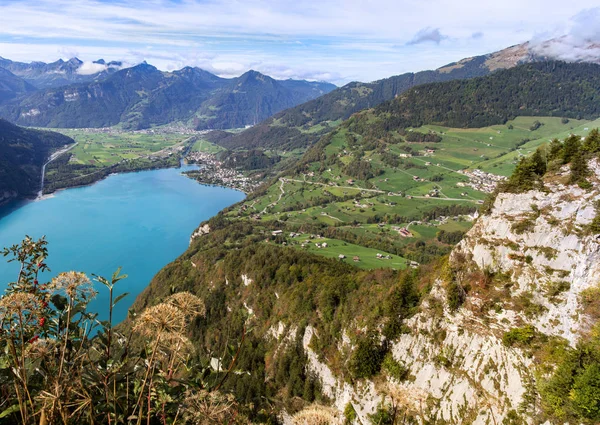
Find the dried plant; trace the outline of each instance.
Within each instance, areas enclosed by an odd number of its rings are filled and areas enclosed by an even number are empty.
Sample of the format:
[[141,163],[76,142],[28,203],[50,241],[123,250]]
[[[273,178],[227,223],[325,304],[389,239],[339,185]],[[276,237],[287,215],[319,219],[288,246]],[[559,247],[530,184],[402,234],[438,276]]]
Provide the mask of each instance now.
[[182,407],[184,419],[192,424],[201,425],[229,424],[237,417],[237,403],[232,395],[226,395],[219,392],[210,392],[203,390],[196,392],[188,392],[185,399]]
[[[197,318],[205,316],[206,308],[203,300],[188,292],[174,293],[162,303],[144,310],[136,318],[127,333],[113,328],[112,317],[115,305],[128,294],[114,295],[115,285],[125,277],[118,269],[109,280],[97,275],[94,280],[109,290],[108,321],[97,320],[97,315],[87,311],[88,304],[97,293],[86,274],[73,271],[61,273],[48,283],[39,285],[38,273],[47,269],[44,262],[47,255],[46,241],[27,238],[21,243],[1,252],[21,265],[17,281],[10,284],[6,294],[0,298],[0,342],[6,349],[0,356],[0,393],[4,396],[0,405],[0,420],[23,425],[74,424],[84,423],[105,424],[174,424],[183,416],[188,423],[209,424],[249,424],[232,396],[219,391],[237,361],[244,339],[245,331],[237,348],[229,343],[231,360],[227,370],[206,382],[204,371],[209,369],[191,362],[196,351],[187,334],[189,325]],[[141,343],[146,347],[142,352],[131,347]]]
[[316,404],[314,404],[295,414],[292,419],[292,423],[295,425],[337,425],[342,423],[339,412],[332,408]]
[[206,309],[203,301],[198,297],[188,292],[180,292],[172,295],[166,300],[166,304],[168,304],[177,307],[185,316],[189,320],[199,316],[200,317],[204,317],[206,313]]

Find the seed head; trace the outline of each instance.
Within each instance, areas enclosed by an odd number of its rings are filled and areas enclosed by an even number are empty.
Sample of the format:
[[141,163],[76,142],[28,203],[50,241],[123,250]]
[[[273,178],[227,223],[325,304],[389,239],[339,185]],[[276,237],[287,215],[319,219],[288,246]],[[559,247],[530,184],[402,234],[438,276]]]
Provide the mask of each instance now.
[[0,300],[0,321],[6,321],[19,320],[27,324],[37,324],[41,310],[41,306],[40,301],[34,294],[22,292],[16,292],[3,296]]
[[315,404],[295,414],[292,419],[292,423],[295,425],[337,425],[342,423],[339,417],[339,412],[334,409],[324,406]]
[[203,300],[189,292],[180,292],[170,296],[166,301],[167,304],[174,306],[180,309],[184,314],[188,320],[192,319],[198,316],[204,317],[206,312],[205,304],[204,304]]
[[134,325],[133,330],[147,337],[154,338],[158,336],[165,337],[171,334],[183,334],[186,324],[186,318],[183,312],[178,307],[164,303],[155,306],[149,307],[140,314]]
[[231,423],[233,419],[236,415],[237,405],[233,396],[229,394],[224,394],[217,391],[209,392],[201,389],[200,391],[187,393],[185,400],[183,404],[184,416],[189,423],[197,425],[209,425],[225,423]]
[[85,274],[80,272],[71,271],[62,273],[55,277],[48,286],[49,291],[55,293],[64,293],[72,299],[81,298],[85,300],[88,300],[94,297],[96,293],[89,279]]

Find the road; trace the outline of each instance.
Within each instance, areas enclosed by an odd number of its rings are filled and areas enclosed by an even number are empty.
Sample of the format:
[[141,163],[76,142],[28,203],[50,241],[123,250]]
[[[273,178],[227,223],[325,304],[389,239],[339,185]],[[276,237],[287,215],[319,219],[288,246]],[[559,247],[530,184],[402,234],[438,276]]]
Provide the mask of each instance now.
[[42,168],[40,189],[38,193],[38,198],[42,197],[43,188],[44,184],[45,176],[45,170],[47,165],[54,160],[63,154],[67,152],[77,146],[78,142],[75,142],[75,143],[57,151],[52,154],[51,155],[49,159],[43,164]]

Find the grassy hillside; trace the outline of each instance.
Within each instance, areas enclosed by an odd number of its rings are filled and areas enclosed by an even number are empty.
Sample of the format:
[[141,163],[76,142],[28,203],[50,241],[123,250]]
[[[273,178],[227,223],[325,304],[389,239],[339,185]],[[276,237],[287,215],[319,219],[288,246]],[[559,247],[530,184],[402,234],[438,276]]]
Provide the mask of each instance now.
[[[531,153],[532,147],[571,132],[585,136],[595,122],[547,117],[519,117],[502,125],[470,129],[429,126],[410,129],[407,133],[436,135],[435,142],[408,141],[411,137],[391,134],[374,142],[352,131],[353,119],[349,120],[310,149],[299,163],[281,174],[278,179],[258,193],[253,195],[227,214],[231,219],[276,222],[286,232],[280,243],[328,257],[346,256],[342,261],[364,268],[384,267],[405,268],[404,263],[377,259],[376,254],[397,255],[409,261],[426,262],[448,252],[460,234],[470,228],[473,214],[493,188],[483,188],[480,180],[469,174],[478,169],[500,176],[510,175],[519,157]],[[329,239],[305,240],[312,234],[321,234]],[[328,242],[328,248],[316,248],[315,243]],[[301,232],[301,237],[289,237],[289,232]],[[362,252],[357,246],[376,251]],[[354,262],[353,256],[360,256],[360,261]],[[400,232],[405,227],[409,234]]]

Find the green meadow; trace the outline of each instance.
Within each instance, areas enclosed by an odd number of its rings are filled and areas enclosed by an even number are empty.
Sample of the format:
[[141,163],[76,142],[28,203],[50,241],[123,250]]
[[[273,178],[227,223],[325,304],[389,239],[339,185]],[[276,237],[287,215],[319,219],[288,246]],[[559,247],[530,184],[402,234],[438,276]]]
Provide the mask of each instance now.
[[[374,241],[383,242],[398,247],[415,247],[419,243],[427,243],[439,247],[436,237],[439,231],[466,232],[472,223],[459,217],[450,217],[442,223],[432,220],[428,223],[410,225],[411,237],[401,237],[396,229],[409,225],[405,219],[414,220],[431,215],[432,211],[445,207],[462,206],[474,211],[488,194],[465,185],[470,179],[458,171],[479,169],[496,175],[509,176],[520,156],[531,154],[538,146],[555,138],[563,139],[572,133],[584,136],[593,128],[600,127],[600,119],[592,122],[572,119],[566,122],[556,117],[519,117],[504,124],[482,128],[462,129],[428,125],[411,131],[433,132],[442,138],[438,143],[409,143],[397,138],[398,142],[386,144],[385,152],[373,150],[360,152],[361,161],[368,162],[376,174],[365,180],[353,178],[345,172],[357,153],[348,143],[347,128],[340,128],[322,151],[328,160],[325,167],[322,162],[309,163],[306,171],[287,176],[271,185],[263,195],[245,202],[246,209],[229,211],[230,218],[260,214],[263,220],[278,220],[297,227],[306,224],[329,227],[354,235],[367,245]],[[320,255],[334,257],[356,251],[362,246],[332,239],[331,249],[324,250],[311,246],[305,249]],[[362,268],[390,267],[388,262],[376,259],[354,264]],[[390,153],[400,161],[396,167],[388,164],[384,157]],[[369,251],[364,258],[373,258],[378,253]],[[405,158],[408,150],[413,156]]]
[[70,152],[73,156],[71,162],[101,167],[108,166],[127,160],[131,160],[156,155],[167,155],[175,151],[176,147],[182,147],[184,142],[189,139],[190,135],[172,134],[149,134],[134,132],[112,133],[108,134],[77,129],[56,129],[54,130],[73,138],[78,144]]

